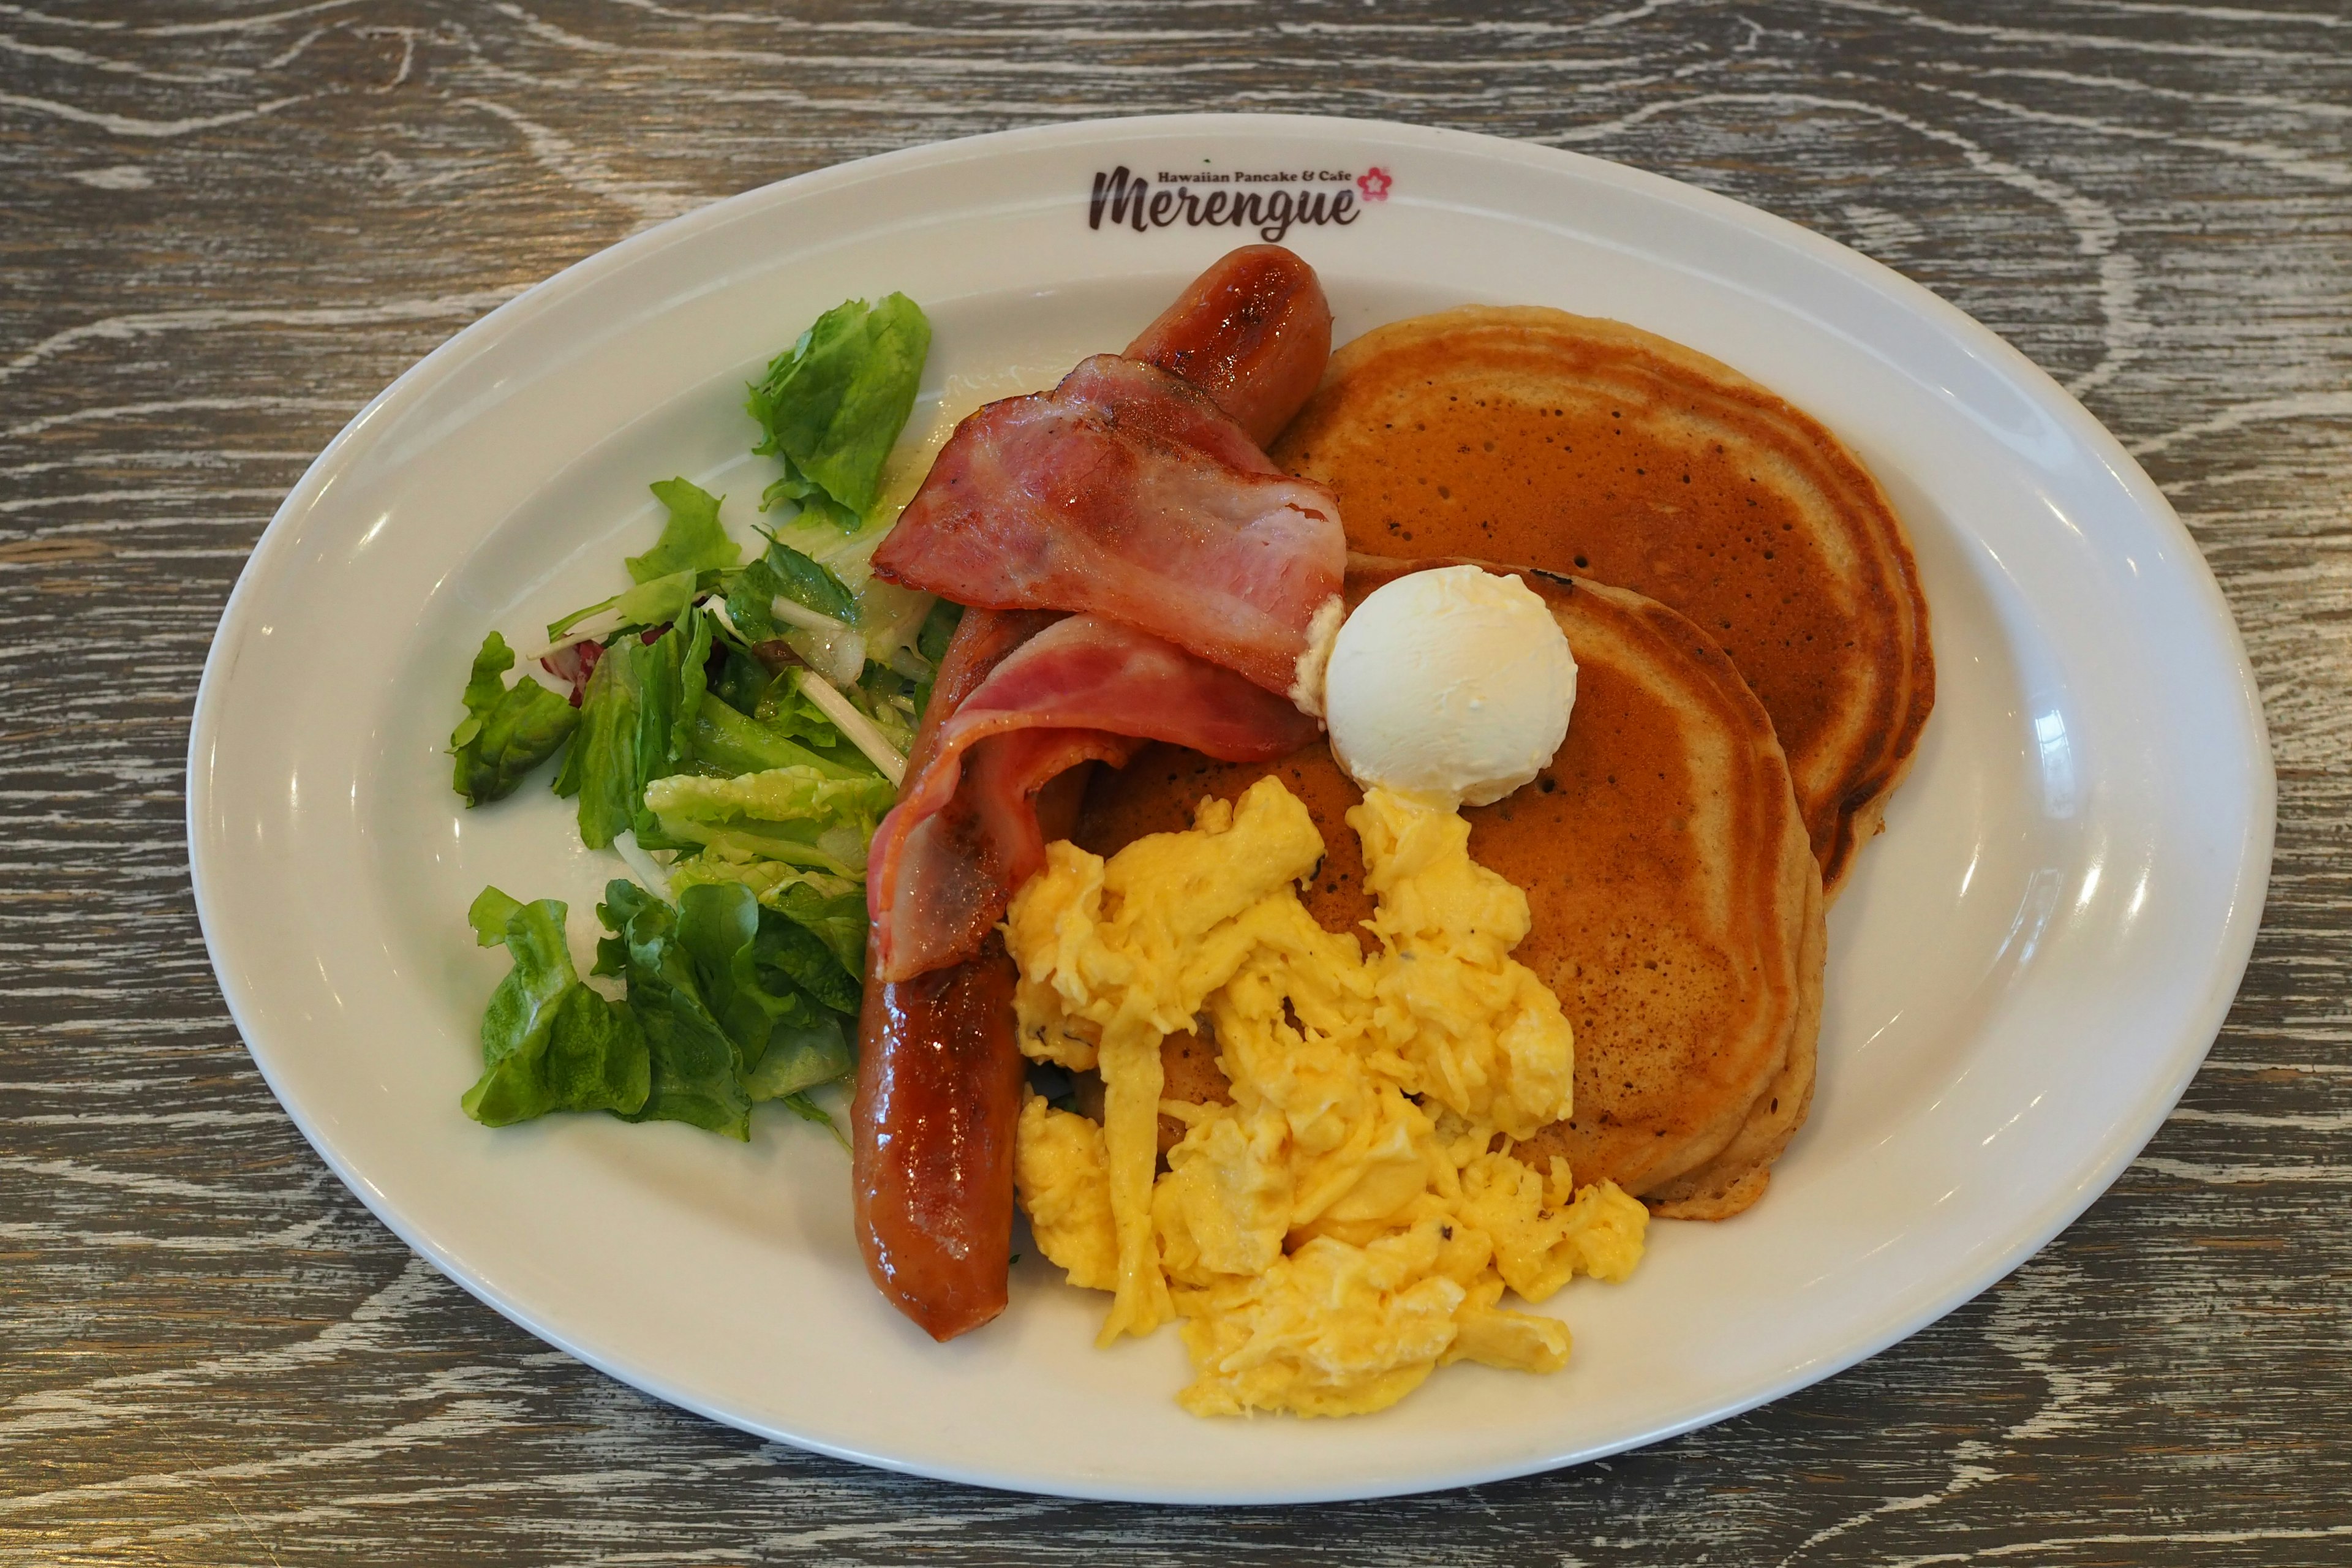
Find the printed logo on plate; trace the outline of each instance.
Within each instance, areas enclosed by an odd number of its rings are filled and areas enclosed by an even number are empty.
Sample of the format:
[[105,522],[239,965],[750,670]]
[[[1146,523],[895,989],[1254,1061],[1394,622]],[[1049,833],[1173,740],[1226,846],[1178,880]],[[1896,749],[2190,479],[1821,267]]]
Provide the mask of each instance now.
[[1348,226],[1362,216],[1368,204],[1385,203],[1394,184],[1391,171],[1377,165],[1360,169],[1316,168],[1221,169],[1205,158],[1198,170],[1134,170],[1126,165],[1094,173],[1087,211],[1089,229],[1129,227],[1139,233],[1172,226],[1228,227],[1270,243],[1280,243],[1295,227]]

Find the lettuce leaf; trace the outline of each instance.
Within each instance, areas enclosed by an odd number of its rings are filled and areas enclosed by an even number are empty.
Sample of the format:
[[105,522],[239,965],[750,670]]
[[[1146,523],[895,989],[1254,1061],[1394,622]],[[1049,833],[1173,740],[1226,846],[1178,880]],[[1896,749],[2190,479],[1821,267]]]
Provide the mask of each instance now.
[[621,831],[635,831],[640,844],[648,848],[678,846],[660,837],[653,816],[644,805],[646,784],[685,764],[691,754],[689,735],[703,703],[710,637],[709,617],[692,608],[651,645],[631,634],[606,647],[583,695],[577,736],[553,786],[558,795],[578,795],[578,821],[583,842],[592,848],[606,848]]
[[763,921],[755,949],[761,963],[783,975],[816,1004],[838,1013],[856,1015],[861,1000],[858,984],[842,967],[836,956],[818,936],[775,911],[763,910]]
[[865,890],[857,879],[824,870],[797,866],[747,852],[737,854],[724,848],[706,847],[695,855],[679,858],[667,868],[671,885],[681,896],[685,888],[709,883],[738,883],[749,889],[764,904],[777,906],[792,888],[808,887],[818,900],[847,899],[860,911],[857,951],[862,954]]
[[483,726],[484,719],[508,693],[502,675],[515,665],[516,656],[499,632],[493,629],[486,637],[470,666],[467,682],[461,695],[468,715],[453,732],[450,742],[454,750],[473,742]]
[[738,639],[725,637],[723,628],[714,635],[714,649],[721,652],[719,673],[709,688],[709,694],[743,714],[753,714],[761,698],[774,679],[766,666],[742,647]]
[[[614,933],[601,943],[597,973],[623,975],[628,983],[628,1004],[650,1045],[651,1087],[636,1120],[678,1120],[740,1139],[748,1138],[751,1104],[789,1097],[847,1073],[854,1060],[839,1010],[799,984],[774,954],[808,936],[800,927],[760,904],[748,889],[733,883],[688,887],[674,909],[626,879],[610,883],[600,914]],[[793,1108],[803,1116],[814,1109],[803,1101]]]
[[727,535],[719,519],[720,500],[681,477],[653,483],[649,488],[670,513],[656,546],[645,554],[625,559],[633,581],[640,584],[679,573],[730,572],[740,563],[741,548]]
[[803,511],[855,529],[878,498],[883,466],[910,412],[929,344],[930,329],[922,310],[903,294],[894,293],[870,307],[863,300],[849,300],[821,316],[749,391],[746,408],[764,432],[755,453],[780,458],[784,471],[762,497],[762,511],[786,500],[801,501]]
[[838,684],[854,683],[862,672],[867,659],[866,640],[857,626],[858,605],[845,585],[825,566],[772,536],[766,553],[731,579],[727,603],[730,619],[751,644],[782,641],[799,658]]
[[527,676],[509,689],[500,678],[517,660],[499,632],[490,632],[474,659],[463,699],[468,713],[449,737],[454,760],[453,786],[470,806],[502,798],[519,787],[524,777],[562,746],[579,722],[580,713],[562,697]]
[[901,658],[915,648],[928,616],[939,601],[934,595],[888,581],[873,573],[873,555],[891,533],[898,516],[887,502],[877,503],[859,528],[845,534],[824,520],[795,517],[778,525],[772,536],[829,571],[851,593],[854,609],[851,623],[864,642],[866,661],[895,667],[911,677],[917,672]]
[[644,804],[663,846],[716,847],[737,858],[763,858],[861,879],[874,826],[895,801],[896,789],[877,773],[843,777],[810,765],[786,765],[723,779],[683,773],[654,780],[645,787]]
[[930,607],[918,634],[915,646],[921,658],[935,667],[941,661],[965,612],[965,606],[944,599],[938,599]]
[[627,985],[627,1006],[643,1032],[649,1052],[650,1087],[641,1107],[628,1119],[678,1121],[747,1142],[751,1100],[740,1080],[744,1065],[739,1045],[710,1009],[690,951],[679,939],[680,912],[628,879],[609,882],[598,913],[610,935],[601,942],[594,973],[624,977]]
[[645,554],[625,558],[635,588],[575,611],[547,626],[547,637],[554,643],[588,618],[610,612],[616,617],[612,629],[658,626],[677,620],[700,595],[712,590],[740,563],[741,550],[719,522],[719,500],[682,478],[655,482],[649,488],[670,513],[656,544]]
[[766,552],[730,580],[727,601],[729,616],[748,640],[755,643],[782,637],[792,628],[776,621],[772,603],[781,596],[814,613],[850,625],[856,619],[856,599],[835,573],[807,555],[771,536]]
[[485,889],[468,912],[479,943],[508,946],[514,965],[492,995],[480,1029],[486,1070],[461,1101],[467,1114],[486,1125],[505,1126],[557,1110],[608,1110],[632,1121],[672,1120],[746,1140],[752,1103],[781,1099],[804,1118],[831,1122],[802,1092],[845,1075],[855,1064],[848,1026],[859,1002],[858,984],[833,946],[801,920],[834,920],[860,900],[854,890],[794,889],[800,920],[761,903],[749,887],[733,882],[688,886],[674,908],[627,879],[614,879],[597,912],[610,933],[601,942],[595,973],[626,981],[626,1002],[612,1003],[577,977],[565,943],[566,906],[553,900],[523,904],[494,888]]
[[[865,969],[865,951],[868,926],[865,889],[861,887],[843,887],[812,877],[775,887],[761,901],[816,938],[834,959],[849,985],[846,1003],[832,1003],[843,1012],[857,1012]],[[801,983],[823,999],[828,994],[817,978],[806,977]]]
[[789,668],[777,673],[761,690],[751,710],[757,721],[769,731],[796,738],[826,760],[861,776],[877,772],[869,759],[844,736],[834,721],[805,694],[800,670]]
[[479,944],[506,944],[514,965],[492,994],[480,1027],[485,1072],[460,1101],[467,1115],[488,1126],[506,1126],[554,1111],[606,1110],[625,1115],[638,1111],[649,1095],[649,1062],[646,1040],[628,1009],[611,1003],[577,978],[563,934],[567,906],[551,899],[525,905],[494,888],[486,888],[468,911]]
[[763,859],[732,860],[708,850],[672,868],[682,906],[698,887],[730,880],[757,897],[761,909],[754,956],[764,969],[783,977],[839,1017],[819,1019],[814,1027],[780,1020],[745,1080],[753,1100],[782,1099],[803,1117],[832,1126],[831,1118],[796,1091],[849,1072],[854,1066],[856,1021],[861,1000],[866,925],[864,889],[854,881]]
[[[806,956],[794,943],[815,943],[815,938],[773,911],[762,908],[744,886],[723,884],[689,888],[679,897],[678,939],[691,955],[713,1012],[725,1025],[742,1055],[744,1090],[753,1102],[784,1097],[843,1075],[851,1066],[850,1051],[837,1013],[856,1010],[854,993],[845,1008],[800,984],[792,966],[775,961],[780,948],[792,948],[796,958]],[[819,974],[835,998],[830,958],[818,943]]]
[[725,777],[785,767],[808,767],[832,778],[877,779],[881,776],[823,715],[782,682],[786,689],[781,698],[766,692],[758,701],[760,717],[750,716],[722,702],[702,704],[684,731],[688,754],[697,771]]
[[[864,679],[842,693],[855,708],[865,714],[884,738],[902,756],[909,752],[920,717],[914,699],[921,683],[881,666],[869,666]],[[927,702],[928,691],[921,693]]]
[[803,1118],[832,1126],[832,1118],[805,1099],[803,1090],[843,1078],[855,1069],[856,1058],[841,1017],[825,1011],[814,1024],[806,1026],[780,1025],[772,1036],[766,1053],[745,1078],[745,1089],[754,1101],[782,1100]]
[[646,581],[629,590],[574,612],[546,626],[550,642],[561,641],[575,626],[592,616],[609,611],[617,616],[617,627],[654,626],[677,621],[695,601],[701,589],[701,575],[690,568]]

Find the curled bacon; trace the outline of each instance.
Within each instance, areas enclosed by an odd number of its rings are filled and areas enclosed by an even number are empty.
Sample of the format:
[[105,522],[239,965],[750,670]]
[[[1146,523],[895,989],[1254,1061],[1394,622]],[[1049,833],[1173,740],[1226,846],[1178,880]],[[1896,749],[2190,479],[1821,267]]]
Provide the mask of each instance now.
[[1123,763],[1145,739],[1171,742],[1229,761],[1265,760],[1287,754],[1314,738],[1317,725],[1286,700],[1143,632],[1094,616],[1076,615],[1048,626],[1003,659],[940,727],[933,752],[876,834],[867,867],[872,973],[885,982],[905,979],[971,955],[1005,910],[1012,890],[1044,864],[1044,837],[1028,801],[1045,782],[1082,759]]
[[926,481],[873,560],[877,575],[969,605],[997,608],[1055,608],[1096,614],[1156,635],[1277,693],[1293,689],[1316,612],[1339,591],[1346,545],[1335,500],[1322,486],[1280,474],[1206,395],[1142,362],[1103,354],[1083,363],[1051,393],[1000,401],[967,417],[940,453]]

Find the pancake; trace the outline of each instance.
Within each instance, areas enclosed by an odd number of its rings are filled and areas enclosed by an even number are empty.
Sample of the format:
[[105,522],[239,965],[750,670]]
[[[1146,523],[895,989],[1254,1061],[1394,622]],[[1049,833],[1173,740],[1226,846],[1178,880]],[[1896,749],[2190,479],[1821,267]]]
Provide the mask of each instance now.
[[1271,451],[1279,466],[1336,490],[1352,549],[1403,558],[1454,554],[1518,563],[1630,588],[1685,614],[1729,653],[1778,730],[1829,897],[1844,882],[1857,846],[1879,830],[1885,800],[1906,772],[1934,697],[1927,613],[1904,529],[1869,471],[1818,423],[1723,363],[1637,328],[1545,309],[1469,307],[1377,328],[1334,354],[1323,386]]
[[1729,1217],[1749,1206],[1766,1190],[1770,1168],[1808,1116],[1814,1089],[1826,942],[1817,900],[1799,961],[1804,1000],[1784,1067],[1751,1107],[1749,1116],[1727,1147],[1702,1165],[1642,1194],[1655,1214],[1669,1218],[1716,1220]]
[[[1523,1144],[1535,1160],[1564,1154],[1580,1184],[1607,1177],[1635,1195],[1656,1194],[1661,1212],[1717,1218],[1751,1202],[1809,1101],[1821,992],[1822,908],[1819,876],[1771,722],[1722,651],[1686,619],[1637,595],[1588,582],[1524,573],[1552,610],[1579,661],[1579,697],[1566,742],[1537,781],[1491,806],[1466,809],[1472,855],[1528,890],[1533,931],[1514,954],[1557,993],[1576,1034],[1575,1116]],[[1147,747],[1122,771],[1102,770],[1091,784],[1075,840],[1106,857],[1139,836],[1187,827],[1202,795],[1234,798],[1259,777],[1275,774],[1305,803],[1326,837],[1327,855],[1304,900],[1326,929],[1350,930],[1372,913],[1358,843],[1343,816],[1361,795],[1320,742],[1275,763],[1227,764],[1162,744]],[[1447,562],[1394,563],[1356,556],[1348,575],[1349,603],[1402,571]],[[1188,1073],[1186,1099],[1214,1098]]]

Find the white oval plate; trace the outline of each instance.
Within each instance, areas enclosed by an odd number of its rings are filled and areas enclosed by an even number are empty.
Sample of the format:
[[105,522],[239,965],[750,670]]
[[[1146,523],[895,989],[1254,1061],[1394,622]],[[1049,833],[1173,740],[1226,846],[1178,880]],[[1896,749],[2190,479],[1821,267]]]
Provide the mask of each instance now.
[[[1591,159],[1463,133],[1307,118],[1201,116],[1066,125],[919,149],[816,173],[712,205],[596,255],[491,313],[403,376],[331,444],[279,510],[239,582],[207,662],[191,737],[189,823],[197,907],[227,1001],[268,1081],[326,1161],[396,1233],[482,1300],[546,1340],[662,1398],[754,1432],[846,1458],[972,1483],[1104,1498],[1240,1503],[1359,1497],[1475,1483],[1611,1454],[1740,1412],[1849,1366],[1985,1289],[2085,1208],[2149,1138],[2203,1058],[2248,960],[2271,857],[2273,782],[2252,674],[2218,589],[2168,506],[2115,440],[2040,371],[1953,307],[1849,249],[1729,200]],[[1571,1366],[1548,1379],[1458,1365],[1381,1416],[1339,1422],[1195,1420],[1172,1402],[1187,1371],[1175,1334],[1093,1350],[1103,1298],[1069,1289],[1034,1255],[1016,1268],[1011,1309],[985,1331],[935,1346],[871,1291],[852,1240],[845,1158],[821,1131],[770,1110],[746,1147],[688,1128],[574,1116],[491,1132],[461,1115],[480,1009],[506,961],[472,946],[463,913],[482,885],[569,900],[583,952],[610,858],[587,854],[543,787],[471,815],[458,809],[443,752],[474,647],[607,594],[656,525],[646,482],[680,472],[727,494],[730,524],[745,534],[767,465],[748,458],[742,386],[808,320],[845,297],[908,291],[938,328],[925,395],[1017,367],[1042,383],[1087,352],[1117,348],[1238,235],[1233,227],[1088,224],[1094,180],[1115,169],[1294,176],[1197,188],[1322,194],[1324,221],[1285,235],[1326,279],[1343,339],[1381,321],[1463,302],[1541,303],[1641,324],[1717,355],[1810,409],[1871,464],[1908,522],[1932,607],[1940,693],[1915,768],[1833,914],[1818,1100],[1762,1204],[1731,1224],[1654,1226],[1649,1259],[1624,1287],[1580,1282],[1549,1304],[1576,1331]]]

